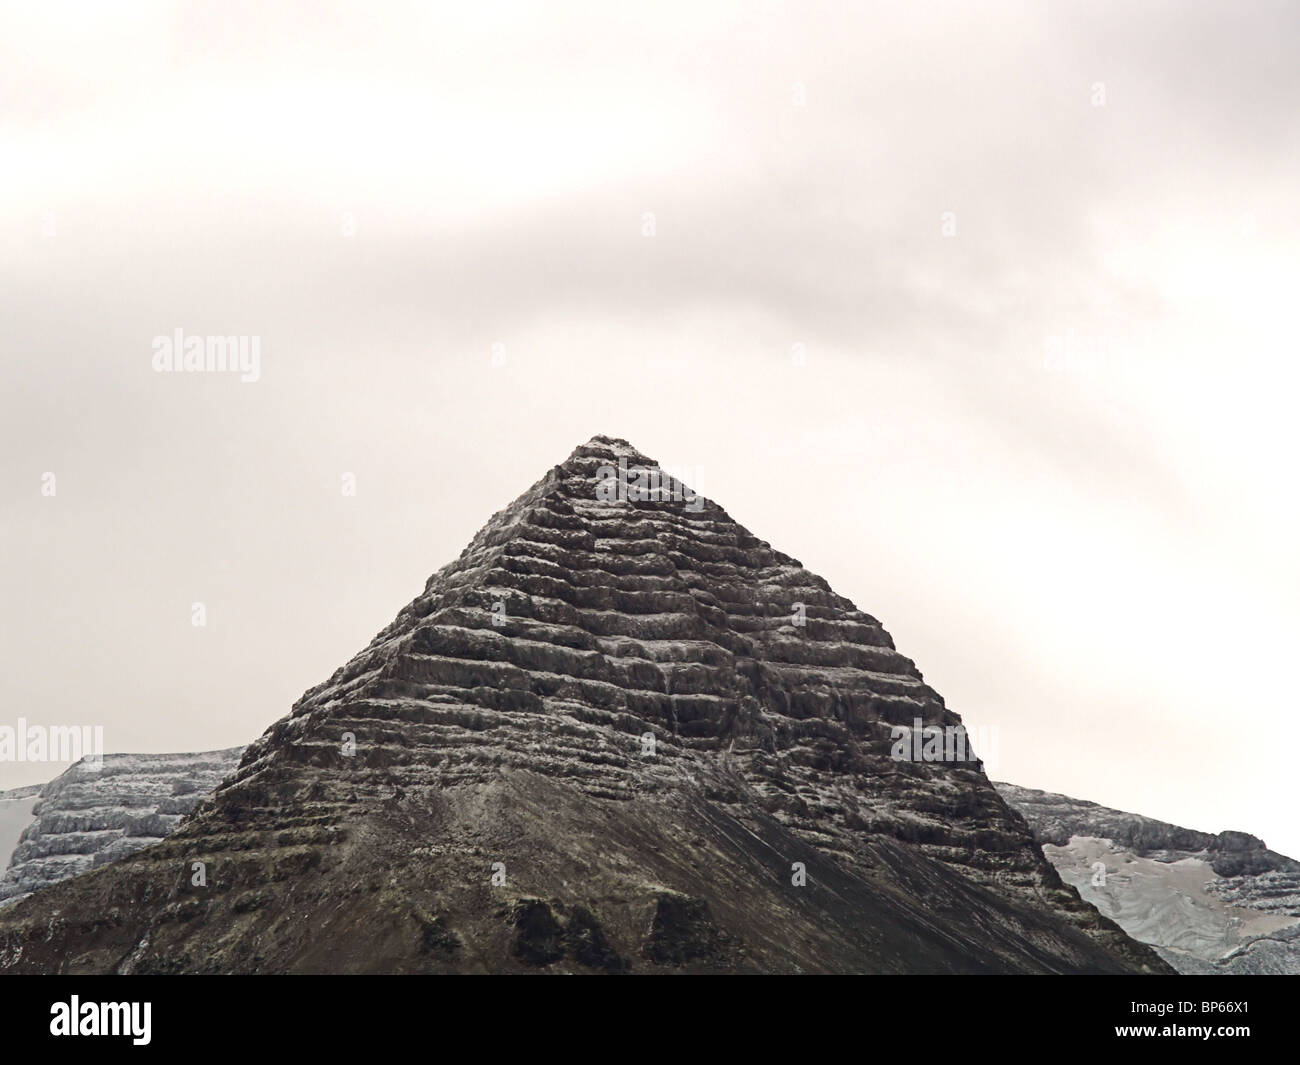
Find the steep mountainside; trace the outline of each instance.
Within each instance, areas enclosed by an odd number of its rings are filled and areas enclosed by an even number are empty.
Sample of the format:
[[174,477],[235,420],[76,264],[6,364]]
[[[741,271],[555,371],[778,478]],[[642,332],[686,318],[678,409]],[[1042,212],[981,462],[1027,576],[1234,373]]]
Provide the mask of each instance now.
[[1183,973],[1300,974],[1300,862],[1268,850],[1260,839],[1240,832],[1202,833],[1064,796],[998,783],[997,790],[1025,817],[1063,879],[1134,938],[1152,945]]
[[0,859],[9,863],[0,876],[0,905],[51,884],[133,853],[171,834],[182,819],[236,767],[243,748],[193,754],[105,754],[100,765],[83,760],[39,789],[39,798],[33,795],[34,806],[11,855],[5,850]]
[[815,576],[676,484],[642,497],[653,464],[622,441],[595,437],[493,519],[372,642],[247,749],[236,774],[167,840],[107,867],[51,887],[0,913],[0,969],[15,971],[746,971],[989,972],[1168,971],[1162,962],[1063,886],[1018,815],[1009,810],[972,756],[943,761],[894,760],[891,725],[960,723],[879,624]]
[[33,808],[39,800],[40,785],[36,785],[0,791],[0,877],[8,864],[10,857],[22,834],[33,821]]

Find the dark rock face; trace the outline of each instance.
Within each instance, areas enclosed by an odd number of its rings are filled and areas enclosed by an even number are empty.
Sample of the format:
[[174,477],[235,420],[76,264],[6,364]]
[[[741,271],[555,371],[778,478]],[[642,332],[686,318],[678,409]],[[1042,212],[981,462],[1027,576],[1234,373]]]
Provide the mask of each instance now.
[[[1261,839],[1242,832],[1198,832],[1070,797],[999,783],[996,787],[1010,805],[1023,814],[1061,876],[1087,900],[1137,939],[1152,945],[1179,971],[1190,974],[1300,974],[1300,862],[1267,849]],[[1103,878],[1096,875],[1099,866],[1107,872]]]
[[657,899],[644,951],[648,958],[661,964],[677,965],[708,959],[724,965],[728,960],[727,937],[714,925],[707,899],[698,897],[693,898],[673,893],[663,893]]
[[1263,841],[1256,837],[1242,832],[1224,831],[1218,835],[1214,852],[1213,868],[1220,876],[1229,877],[1252,875],[1275,870],[1287,870],[1300,873],[1300,864],[1267,850]]
[[238,765],[243,748],[193,754],[105,754],[100,765],[84,759],[42,787],[29,825],[25,828],[0,879],[0,905],[140,850],[171,834],[183,818]]
[[[307,971],[653,971],[1072,972],[1167,971],[1163,963],[1068,890],[971,756],[958,762],[894,760],[892,725],[959,725],[878,622],[704,500],[637,496],[653,464],[622,441],[594,438],[493,519],[372,642],[247,749],[237,772],[166,841],[87,876],[54,886],[0,914],[0,970],[84,972]],[[622,460],[632,491],[603,493]]]
[[566,934],[567,953],[576,962],[591,969],[613,973],[626,971],[629,966],[627,961],[620,957],[608,940],[596,917],[586,908],[580,906],[575,908],[570,918]]
[[565,929],[550,905],[541,899],[521,899],[514,905],[512,922],[515,932],[512,943],[511,952],[513,956],[533,965],[546,965],[561,959],[565,956]]

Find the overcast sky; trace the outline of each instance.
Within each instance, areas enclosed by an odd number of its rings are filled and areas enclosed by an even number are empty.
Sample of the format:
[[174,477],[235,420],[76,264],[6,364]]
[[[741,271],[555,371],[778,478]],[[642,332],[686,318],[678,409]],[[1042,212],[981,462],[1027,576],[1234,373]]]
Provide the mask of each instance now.
[[[1297,484],[1298,8],[1284,3],[802,4],[250,4],[40,3],[0,7],[0,723],[103,724],[109,751],[186,751],[247,743],[370,639],[495,512],[596,432],[628,438],[875,616],[969,725],[999,731],[996,776],[1203,829],[1241,828],[1300,858],[1295,776],[1300,578]],[[153,372],[154,337],[184,332],[260,337],[260,377]],[[61,767],[0,764],[0,789],[47,779]]]

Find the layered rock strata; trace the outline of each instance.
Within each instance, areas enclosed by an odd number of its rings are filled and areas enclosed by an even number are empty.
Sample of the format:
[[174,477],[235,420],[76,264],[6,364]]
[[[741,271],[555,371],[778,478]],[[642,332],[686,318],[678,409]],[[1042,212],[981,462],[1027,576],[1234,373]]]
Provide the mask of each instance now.
[[167,840],[103,869],[49,888],[0,914],[0,969],[90,972],[372,971],[1167,972],[1159,958],[1079,900],[1043,858],[1024,821],[999,798],[975,757],[938,762],[894,758],[897,727],[960,725],[881,625],[813,574],[677,484],[642,496],[655,465],[625,442],[597,436],[501,512],[366,647],[247,749],[236,773]]
[[26,824],[12,852],[0,878],[0,905],[145,848],[171,834],[186,815],[236,768],[243,748],[193,754],[116,754],[103,756],[101,761],[83,759],[39,789]]
[[1261,839],[1242,832],[1200,832],[1061,795],[999,783],[996,787],[1009,804],[1025,816],[1044,852],[1066,882],[1134,938],[1151,945],[1180,972],[1190,974],[1300,974],[1300,862],[1267,849]]

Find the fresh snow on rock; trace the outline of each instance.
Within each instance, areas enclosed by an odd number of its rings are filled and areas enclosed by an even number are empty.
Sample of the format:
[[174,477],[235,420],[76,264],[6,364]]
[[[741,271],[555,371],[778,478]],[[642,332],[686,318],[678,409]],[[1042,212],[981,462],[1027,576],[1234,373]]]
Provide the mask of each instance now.
[[[684,492],[606,494],[608,468],[627,468],[629,484],[650,478],[656,464],[623,440],[595,436],[488,521],[457,559],[441,567],[368,645],[307,692],[245,752],[237,771],[168,838],[89,876],[52,886],[0,912],[0,971],[85,973],[382,972],[1167,972],[1168,965],[1064,885],[1023,822],[996,793],[976,756],[944,761],[895,757],[896,732],[915,723],[954,730],[961,722],[877,620],[704,498],[686,504]],[[208,870],[201,885],[185,875],[196,861]]]
[[0,850],[6,864],[0,880],[0,907],[46,886],[131,854],[171,834],[183,818],[237,766],[243,747],[219,751],[181,754],[105,754],[101,766],[84,759],[45,785],[0,793]]

